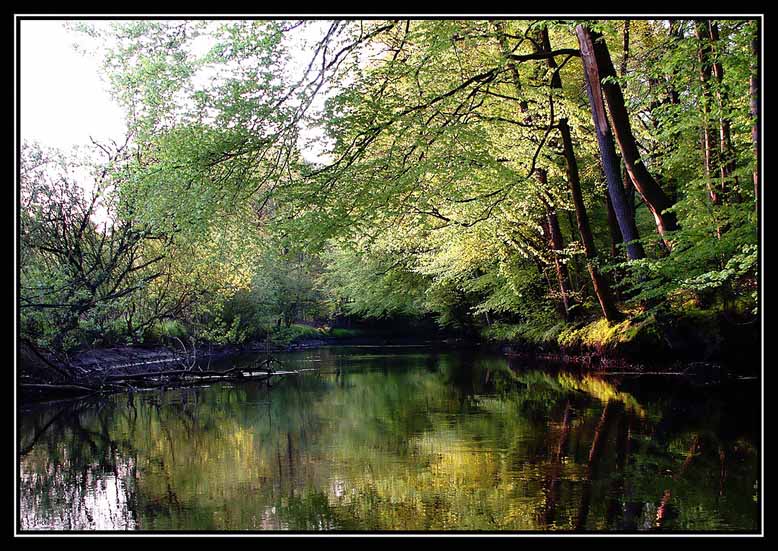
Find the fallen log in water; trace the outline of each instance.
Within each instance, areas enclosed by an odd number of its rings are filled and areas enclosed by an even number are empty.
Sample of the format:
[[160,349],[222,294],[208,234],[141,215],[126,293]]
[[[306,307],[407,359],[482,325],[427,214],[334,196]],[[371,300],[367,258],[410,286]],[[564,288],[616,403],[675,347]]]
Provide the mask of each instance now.
[[21,390],[46,392],[69,393],[89,393],[94,392],[94,389],[90,387],[80,385],[68,384],[47,384],[21,383]]
[[128,367],[143,367],[152,363],[159,364],[163,362],[140,362],[133,365],[125,363],[107,368],[98,368],[88,371],[82,369],[72,370],[67,380],[47,381],[26,381],[19,384],[23,398],[42,398],[58,395],[77,396],[146,390],[157,388],[171,388],[214,383],[225,381],[266,381],[269,385],[271,378],[298,374],[304,371],[315,371],[315,369],[289,370],[280,371],[273,369],[272,365],[276,360],[270,357],[256,364],[249,366],[238,366],[222,371],[206,370],[192,365],[181,368],[182,362],[152,371],[135,372],[127,371]]

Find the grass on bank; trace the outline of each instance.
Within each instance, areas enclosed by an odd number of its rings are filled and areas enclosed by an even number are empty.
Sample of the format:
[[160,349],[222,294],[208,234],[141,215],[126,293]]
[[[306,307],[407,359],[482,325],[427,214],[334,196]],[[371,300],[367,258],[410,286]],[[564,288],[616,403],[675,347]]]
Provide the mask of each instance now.
[[536,323],[525,324],[495,323],[481,331],[485,341],[501,344],[526,345],[548,351],[591,351],[599,353],[627,353],[645,351],[656,353],[673,350],[680,345],[699,346],[714,346],[720,341],[721,331],[719,319],[720,312],[714,309],[701,309],[691,308],[684,311],[660,314],[631,312],[627,319],[613,323],[601,318],[541,325]]
[[[272,344],[285,346],[307,340],[330,339],[344,339],[358,337],[363,335],[363,331],[357,329],[333,328],[326,325],[317,327],[304,324],[292,324],[288,326],[274,326],[251,332],[244,331],[233,334],[227,334],[222,338],[213,340],[214,344],[242,344],[251,340],[263,341],[269,337]],[[171,339],[180,339],[186,342],[193,336],[186,326],[179,321],[167,320],[154,326],[145,339],[147,344],[161,343]]]

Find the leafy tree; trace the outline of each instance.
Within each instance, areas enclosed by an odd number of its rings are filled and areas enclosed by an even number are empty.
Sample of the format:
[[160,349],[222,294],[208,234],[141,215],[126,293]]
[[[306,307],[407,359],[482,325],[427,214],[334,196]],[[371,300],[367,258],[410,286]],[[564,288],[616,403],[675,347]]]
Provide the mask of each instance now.
[[[120,161],[109,169],[113,220],[165,236],[165,242],[145,236],[137,248],[151,264],[129,272],[117,312],[103,318],[122,322],[129,336],[148,332],[161,319],[177,319],[202,338],[244,339],[263,335],[274,326],[341,315],[372,317],[434,315],[446,325],[491,327],[494,323],[541,324],[544,335],[561,321],[573,323],[656,313],[661,310],[678,317],[691,307],[756,312],[757,271],[755,191],[745,185],[755,168],[753,108],[756,22],[743,20],[526,20],[178,21],[125,22],[84,29],[105,43],[105,68],[133,132]],[[95,240],[88,223],[74,242]],[[44,277],[27,264],[24,278]],[[159,278],[149,271],[155,262],[164,270]],[[612,134],[614,144],[593,138]]]

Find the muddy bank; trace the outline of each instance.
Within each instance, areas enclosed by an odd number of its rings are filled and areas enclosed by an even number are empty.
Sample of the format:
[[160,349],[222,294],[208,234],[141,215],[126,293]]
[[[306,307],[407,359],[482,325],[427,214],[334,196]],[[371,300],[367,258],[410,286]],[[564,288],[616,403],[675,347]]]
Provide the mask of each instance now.
[[297,351],[327,346],[428,346],[442,349],[475,348],[489,350],[513,358],[520,359],[530,365],[561,364],[591,371],[652,372],[687,372],[716,374],[722,369],[742,374],[753,374],[759,370],[759,358],[741,355],[735,367],[720,354],[713,354],[703,346],[695,347],[701,354],[679,354],[679,347],[655,342],[631,342],[629,346],[603,347],[564,347],[547,343],[541,345],[529,342],[487,343],[471,339],[453,338],[433,341],[408,338],[367,337],[303,339],[286,345],[269,345],[264,342],[252,342],[241,345],[201,345],[194,350],[174,349],[163,347],[140,347],[126,346],[86,350],[72,356],[66,366],[58,359],[42,351],[33,352],[25,344],[20,345],[19,365],[22,382],[57,382],[64,385],[66,377],[59,376],[60,370],[84,376],[97,374],[132,375],[143,372],[167,371],[177,369],[210,369],[212,362],[219,366],[219,361],[234,356],[256,354],[258,360],[269,354]]
[[[257,343],[241,347],[231,346],[206,346],[200,349],[182,346],[180,351],[164,347],[134,347],[128,346],[86,350],[66,358],[59,358],[38,349],[30,343],[22,342],[19,347],[19,388],[22,401],[36,401],[81,396],[102,393],[129,392],[158,388],[168,388],[212,383],[227,380],[268,380],[272,377],[290,375],[276,365],[272,353],[273,349],[267,346],[260,347]],[[211,368],[211,361],[251,350],[257,351],[257,361],[248,366]]]
[[[21,342],[18,349],[18,371],[22,401],[34,401],[79,396],[95,393],[131,391],[148,388],[171,387],[217,382],[225,379],[247,380],[267,380],[271,377],[290,375],[283,363],[274,357],[276,353],[308,349],[332,345],[388,345],[404,343],[409,339],[361,337],[323,337],[312,339],[300,339],[293,343],[281,345],[258,341],[237,345],[222,345],[204,344],[193,347],[180,343],[178,349],[159,346],[150,347],[130,346],[99,348],[81,351],[66,358],[57,357],[26,342]],[[236,369],[223,359],[248,355],[257,356],[250,366]]]
[[[605,345],[561,345],[557,342],[534,343],[527,341],[488,343],[474,339],[452,338],[429,340],[404,336],[400,337],[383,335],[299,339],[291,344],[277,345],[257,341],[239,345],[198,345],[195,349],[180,342],[178,348],[127,346],[86,350],[73,355],[65,362],[21,342],[19,349],[19,371],[23,397],[38,399],[105,391],[109,392],[132,390],[139,387],[180,386],[227,376],[237,378],[269,376],[271,359],[274,353],[310,349],[325,346],[425,346],[440,349],[480,348],[500,353],[525,365],[551,369],[556,365],[603,373],[667,373],[680,374],[702,380],[724,381],[731,377],[758,376],[761,370],[759,335],[747,326],[732,324],[711,331],[711,327],[676,323],[658,330],[657,324],[648,331],[639,332],[629,341]],[[224,375],[231,367],[230,362],[218,361],[241,355],[256,355],[255,372],[246,371]],[[281,361],[276,369],[284,369]]]
[[77,352],[66,359],[60,358],[42,350],[35,349],[26,343],[20,343],[20,370],[23,374],[32,375],[43,370],[56,372],[60,369],[73,370],[78,373],[89,373],[108,370],[117,373],[133,373],[141,368],[162,369],[174,365],[182,365],[189,366],[233,355],[252,352],[260,353],[272,353],[289,350],[288,346],[268,345],[263,342],[252,342],[241,345],[215,345],[207,344],[186,348],[182,346],[178,349],[160,346],[145,347],[141,346],[128,346],[97,348]]

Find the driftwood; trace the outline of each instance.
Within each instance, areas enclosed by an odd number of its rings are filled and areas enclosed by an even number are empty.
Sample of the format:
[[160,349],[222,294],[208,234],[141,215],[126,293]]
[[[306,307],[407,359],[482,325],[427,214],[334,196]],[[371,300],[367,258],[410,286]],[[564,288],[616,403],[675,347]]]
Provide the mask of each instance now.
[[[186,354],[148,359],[144,361],[101,364],[95,363],[80,365],[74,364],[55,365],[29,342],[32,353],[46,364],[48,375],[39,370],[32,376],[24,376],[19,388],[23,396],[39,398],[43,396],[60,395],[79,396],[160,388],[170,388],[213,383],[223,381],[265,381],[269,386],[271,377],[293,375],[312,369],[296,370],[288,369],[281,371],[275,369],[275,364],[286,367],[266,350],[264,359],[249,366],[237,366],[222,371],[210,370],[210,360],[205,370],[197,362],[196,348],[192,344],[192,353],[187,352],[185,344],[178,340]],[[158,369],[148,369],[155,365]]]
[[312,371],[308,369],[297,371],[258,371],[254,367],[234,368],[223,372],[215,371],[190,371],[180,370],[151,372],[137,374],[117,375],[106,377],[111,382],[91,381],[85,381],[78,384],[40,383],[23,383],[19,386],[23,394],[30,395],[51,395],[56,394],[85,395],[143,390],[164,387],[172,388],[225,381],[269,381],[271,377],[296,375],[303,371]]
[[41,391],[45,392],[48,391],[81,393],[86,392],[92,393],[94,389],[87,386],[71,384],[46,384],[22,383],[21,386],[22,390]]

